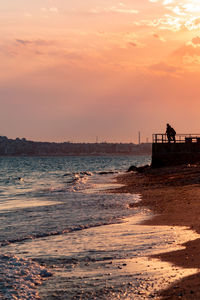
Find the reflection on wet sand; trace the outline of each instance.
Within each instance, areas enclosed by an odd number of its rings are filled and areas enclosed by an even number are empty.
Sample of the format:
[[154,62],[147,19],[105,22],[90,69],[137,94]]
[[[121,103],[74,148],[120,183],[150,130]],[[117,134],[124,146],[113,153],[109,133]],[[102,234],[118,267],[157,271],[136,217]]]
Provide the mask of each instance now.
[[18,255],[28,258],[32,258],[41,264],[45,264],[53,272],[53,276],[41,286],[40,291],[42,299],[57,297],[64,300],[67,292],[69,299],[79,299],[80,294],[82,299],[88,299],[89,296],[95,299],[116,299],[118,296],[121,299],[145,299],[151,295],[155,296],[158,291],[169,286],[174,281],[189,275],[195,274],[197,270],[193,268],[184,269],[180,267],[176,267],[167,262],[164,262],[152,257],[152,254],[157,254],[184,248],[179,245],[192,239],[196,239],[199,235],[183,227],[155,226],[140,225],[139,223],[150,217],[150,212],[146,210],[135,216],[127,219],[122,223],[91,228],[77,232],[35,240],[17,245],[11,245],[6,247],[10,253],[17,251]]

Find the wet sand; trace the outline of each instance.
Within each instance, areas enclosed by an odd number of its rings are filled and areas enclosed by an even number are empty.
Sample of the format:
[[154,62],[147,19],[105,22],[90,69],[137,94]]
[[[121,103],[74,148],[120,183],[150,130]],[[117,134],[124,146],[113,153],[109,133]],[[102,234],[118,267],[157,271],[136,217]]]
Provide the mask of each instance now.
[[[155,169],[148,169],[141,173],[130,172],[117,178],[118,183],[125,185],[116,189],[116,192],[129,193],[140,193],[142,197],[142,201],[136,205],[149,207],[155,215],[152,219],[145,221],[145,225],[158,225],[181,226],[187,226],[193,230],[200,234],[200,164],[198,165],[193,165],[170,167]],[[183,245],[186,249],[166,253],[154,256],[153,257],[158,258],[162,260],[184,268],[200,268],[200,239],[196,239],[195,241],[190,241]],[[160,292],[159,295],[164,299],[200,299],[200,273],[187,277],[176,282],[167,289]],[[130,207],[135,207],[135,203],[130,203]]]

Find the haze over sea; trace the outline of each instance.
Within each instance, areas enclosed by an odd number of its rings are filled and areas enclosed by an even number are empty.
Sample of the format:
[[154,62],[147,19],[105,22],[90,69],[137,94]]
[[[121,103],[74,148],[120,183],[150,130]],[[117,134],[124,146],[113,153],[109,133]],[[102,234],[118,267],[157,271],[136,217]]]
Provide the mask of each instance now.
[[[106,189],[117,186],[114,177],[127,170],[129,166],[133,164],[138,166],[150,163],[150,156],[136,156],[74,157],[0,157],[0,246],[1,250],[0,261],[0,299],[65,299],[146,299],[156,290],[164,287],[174,280],[186,275],[186,271],[173,267],[168,264],[147,258],[149,254],[164,252],[168,250],[177,249],[178,242],[186,241],[192,238],[191,232],[175,227],[156,227],[140,225],[138,223],[152,216],[148,209],[132,208],[132,204],[140,201],[140,195],[107,193]],[[187,270],[187,274],[192,274],[196,270]]]

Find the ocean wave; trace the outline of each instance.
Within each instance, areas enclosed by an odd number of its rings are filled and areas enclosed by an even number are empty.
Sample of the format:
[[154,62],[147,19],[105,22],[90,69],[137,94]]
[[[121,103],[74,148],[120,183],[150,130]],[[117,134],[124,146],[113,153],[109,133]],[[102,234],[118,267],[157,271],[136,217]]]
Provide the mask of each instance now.
[[2,178],[0,180],[0,184],[2,185],[6,184],[9,185],[7,184],[11,185],[14,184],[12,185],[17,185],[24,182],[24,178],[19,176],[20,177],[16,177],[10,176],[12,177]]
[[2,240],[0,243],[0,247],[8,246],[8,245],[16,243],[20,243],[26,241],[31,240],[44,238],[52,236],[56,236],[74,232],[83,230],[96,227],[100,227],[100,226],[113,224],[120,223],[123,221],[117,218],[114,218],[107,221],[91,224],[81,225],[65,229],[56,231],[47,232],[43,232],[26,236],[17,238],[15,239]]
[[83,171],[75,173],[67,173],[62,176],[67,177],[72,177],[66,182],[69,183],[73,183],[82,182],[90,177],[92,177],[94,175],[98,176],[99,175],[110,175],[120,173],[117,171],[109,170],[107,171],[94,171],[96,172]]
[[89,177],[90,177],[94,174],[91,172],[79,172],[75,173],[65,173],[64,175],[60,175],[65,178],[64,181],[56,183],[58,184],[47,188],[38,189],[35,193],[37,192],[37,195],[41,195],[46,196],[54,194],[54,195],[63,193],[70,192],[81,189],[84,189],[86,183]]
[[67,182],[67,184],[70,185],[66,188],[71,191],[76,192],[81,190],[82,191],[87,189],[91,189],[93,185],[96,187],[96,183],[97,184],[103,181],[99,178],[103,176],[101,175],[111,175],[120,173],[117,171],[109,170],[107,171],[99,171],[91,172],[87,171],[83,172],[75,173],[73,175]]
[[[93,172],[89,171],[71,172],[67,172],[58,176],[51,186],[51,182],[46,182],[47,186],[49,183],[49,187],[44,188],[44,182],[41,181],[37,182],[38,186],[35,190],[30,190],[30,178],[29,180],[22,177],[18,177],[8,178],[1,183],[8,184],[23,185],[23,189],[16,190],[16,196],[37,196],[35,197],[42,196],[46,196],[54,194],[59,194],[69,192],[74,192],[86,190],[88,188],[87,184],[90,179],[90,188],[92,184],[92,178],[95,178],[95,180],[99,177],[116,174],[120,172],[113,170],[105,170],[107,171],[101,170],[103,171],[95,171]],[[33,182],[37,180],[33,176],[32,181]],[[64,179],[60,182],[60,176]]]
[[89,178],[93,176],[94,174],[92,172],[86,171],[82,171],[80,172],[74,173],[70,175],[70,177],[66,182],[65,191],[77,192],[76,191],[87,189],[86,188],[86,184]]
[[37,286],[42,284],[45,279],[53,275],[52,273],[48,271],[45,267],[41,266],[40,264],[29,259],[19,258],[17,256],[9,255],[1,255],[0,257],[1,279],[0,284],[0,288],[3,299],[7,300],[16,299],[29,299],[31,300],[40,299],[36,289]]
[[70,177],[68,176],[72,177],[70,178],[69,181],[66,182],[71,183],[72,183],[80,180],[84,178],[88,178],[86,177],[91,176],[94,174],[90,172],[76,172],[78,173],[73,173],[69,174],[65,175],[67,174],[63,175],[66,176]]

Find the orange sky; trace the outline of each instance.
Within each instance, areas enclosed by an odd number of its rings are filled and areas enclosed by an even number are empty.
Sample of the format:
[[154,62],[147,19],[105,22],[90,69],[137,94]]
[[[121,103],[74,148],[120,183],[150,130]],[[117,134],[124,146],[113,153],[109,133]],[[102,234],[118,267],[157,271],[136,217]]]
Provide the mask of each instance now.
[[122,1],[86,0],[63,1],[45,0],[28,1],[22,0],[4,1],[0,0],[0,99],[1,103],[0,116],[1,135],[6,135],[11,138],[22,137],[35,140],[58,141],[95,141],[97,135],[100,141],[108,141],[137,142],[137,131],[141,131],[143,142],[154,132],[164,132],[167,121],[173,125],[178,133],[200,133],[200,106],[199,102],[200,86],[199,82],[200,50],[200,2],[196,0],[191,1],[181,0],[126,0]]

